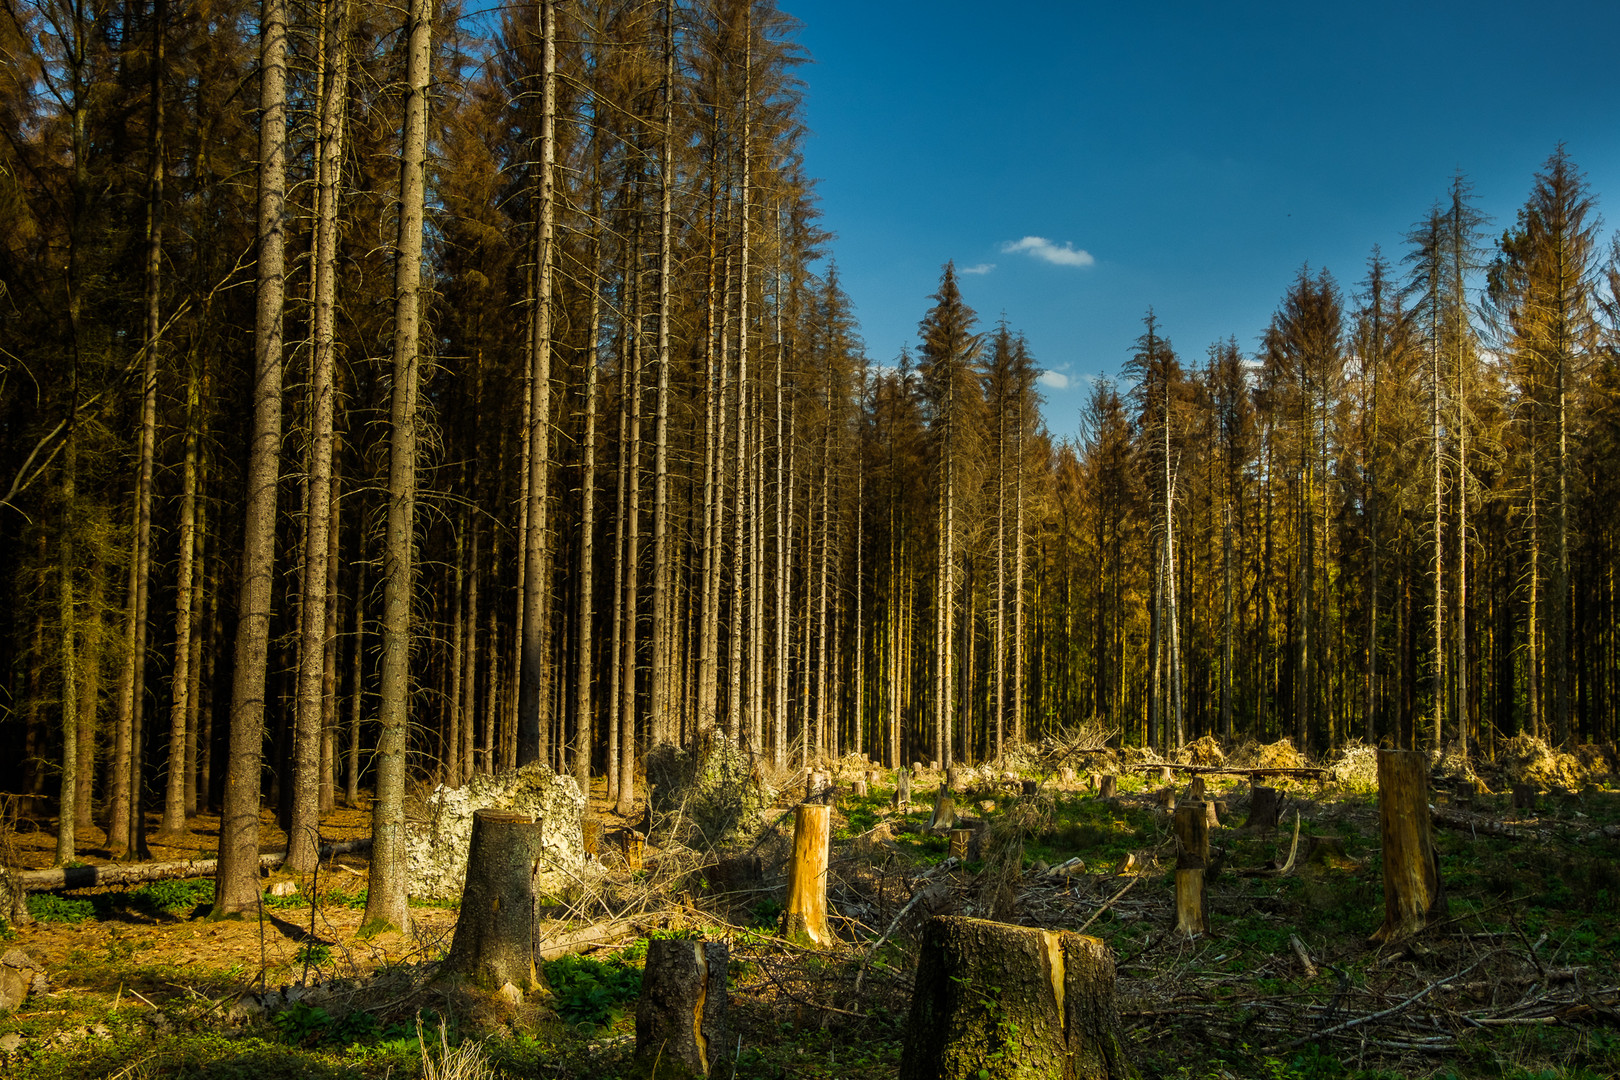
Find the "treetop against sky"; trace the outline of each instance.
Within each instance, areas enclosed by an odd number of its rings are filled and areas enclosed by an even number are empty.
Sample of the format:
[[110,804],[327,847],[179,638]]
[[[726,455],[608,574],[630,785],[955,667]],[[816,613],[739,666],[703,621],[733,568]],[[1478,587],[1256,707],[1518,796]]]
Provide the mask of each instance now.
[[1464,172],[1498,235],[1525,201],[1534,172],[1561,141],[1600,195],[1620,189],[1620,145],[1613,124],[1620,98],[1609,50],[1620,35],[1620,5],[1579,0],[1301,5],[1278,3],[1124,5],[1053,3],[986,8],[954,0],[860,4],[845,0],[798,0],[784,6],[805,24],[799,37],[814,62],[803,71],[811,135],[806,157],[871,357],[883,364],[916,339],[916,322],[946,260],[956,260],[966,301],[991,322],[1002,314],[1025,333],[1044,374],[1047,422],[1058,435],[1074,433],[1089,379],[1119,372],[1150,304],[1179,352],[1192,358],[1231,335],[1250,353],[1300,265],[1328,268],[1347,288],[1360,279],[1373,244],[1398,259],[1403,236]]

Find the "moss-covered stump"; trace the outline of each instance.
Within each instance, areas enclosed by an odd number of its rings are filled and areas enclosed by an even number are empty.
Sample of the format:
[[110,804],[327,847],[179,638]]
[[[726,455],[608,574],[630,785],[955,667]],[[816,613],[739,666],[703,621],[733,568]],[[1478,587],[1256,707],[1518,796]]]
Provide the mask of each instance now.
[[636,1018],[635,1076],[673,1080],[724,1074],[720,1067],[728,1059],[730,1048],[727,1031],[729,950],[726,943],[668,939],[656,939],[649,942]]
[[899,1073],[900,1080],[1117,1080],[1137,1075],[1126,1058],[1114,1002],[1115,969],[1111,950],[1098,938],[943,915],[926,925]]
[[466,878],[455,934],[442,970],[466,976],[487,989],[497,990],[509,983],[524,992],[540,987],[535,951],[536,900],[535,879],[543,860],[541,823],[526,814],[480,808],[474,813]]

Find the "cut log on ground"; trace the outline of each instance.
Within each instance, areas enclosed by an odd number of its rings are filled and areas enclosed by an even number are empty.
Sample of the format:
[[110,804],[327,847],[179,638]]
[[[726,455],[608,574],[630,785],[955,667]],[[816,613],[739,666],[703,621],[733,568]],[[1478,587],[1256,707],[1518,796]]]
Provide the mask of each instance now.
[[635,1058],[643,1076],[663,1078],[724,1075],[720,1067],[728,1061],[731,1049],[727,1024],[728,1002],[727,977],[730,950],[724,942],[658,939],[649,941],[635,1023],[636,1039]]
[[781,933],[791,939],[803,939],[818,946],[829,944],[833,938],[826,922],[827,909],[826,896],[831,807],[807,804],[796,807],[796,826],[786,905]]
[[1117,793],[1117,785],[1118,777],[1114,774],[1104,774],[1099,777],[1098,784],[1098,797],[1105,800],[1116,798]]
[[1209,931],[1205,900],[1205,876],[1209,863],[1208,818],[1204,803],[1186,803],[1175,810],[1174,826],[1177,843],[1177,859],[1175,872],[1176,932],[1189,938]]
[[544,860],[541,823],[525,814],[479,809],[474,815],[468,858],[468,869],[454,938],[442,970],[463,975],[487,990],[499,990],[509,983],[524,993],[541,987],[536,954],[537,897],[533,886],[537,868]]
[[1370,940],[1380,943],[1401,939],[1419,930],[1445,911],[1445,902],[1432,841],[1428,793],[1428,767],[1426,755],[1418,751],[1382,750],[1378,752],[1378,779],[1385,908],[1385,922]]
[[1028,1080],[1051,1078],[1082,1080],[1122,1080],[1138,1075],[1128,1062],[1114,1002],[1115,969],[1111,950],[1099,938],[944,915],[931,920],[926,927],[899,1073],[901,1080]]
[[1256,785],[1251,788],[1252,797],[1247,825],[1248,829],[1274,830],[1278,826],[1280,807],[1279,789],[1266,786]]

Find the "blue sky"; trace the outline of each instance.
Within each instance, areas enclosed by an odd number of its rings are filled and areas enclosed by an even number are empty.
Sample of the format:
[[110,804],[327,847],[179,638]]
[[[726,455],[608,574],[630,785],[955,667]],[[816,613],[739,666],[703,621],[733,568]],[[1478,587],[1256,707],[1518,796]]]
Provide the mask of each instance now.
[[1046,376],[1047,422],[1056,435],[1074,434],[1089,378],[1117,373],[1151,304],[1184,362],[1202,363],[1208,344],[1232,335],[1250,352],[1299,266],[1328,267],[1348,294],[1362,277],[1373,244],[1398,263],[1406,231],[1444,194],[1458,169],[1470,179],[1495,233],[1511,222],[1538,169],[1562,140],[1600,198],[1620,199],[1620,6],[1614,2],[1272,3],[968,3],[951,0],[780,0],[804,25],[799,38],[814,61],[802,69],[811,134],[806,153],[840,270],[874,362],[888,363],[910,343],[947,259],[961,268],[963,293],[988,329],[1002,316],[1025,333]]

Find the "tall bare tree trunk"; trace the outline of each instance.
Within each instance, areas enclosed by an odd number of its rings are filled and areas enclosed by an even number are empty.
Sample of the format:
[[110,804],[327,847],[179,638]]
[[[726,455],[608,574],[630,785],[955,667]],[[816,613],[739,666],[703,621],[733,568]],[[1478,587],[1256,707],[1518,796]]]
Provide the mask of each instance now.
[[[632,268],[632,309],[633,339],[625,342],[625,355],[629,363],[627,383],[629,390],[629,443],[627,469],[628,488],[625,513],[624,591],[622,600],[624,612],[618,771],[617,807],[619,814],[628,815],[634,807],[635,743],[635,705],[637,685],[637,661],[639,569],[638,560],[641,471],[641,329],[642,321],[640,275]],[[638,227],[636,245],[639,250],[640,232]]]
[[373,845],[364,922],[373,931],[389,928],[405,933],[410,927],[406,880],[404,802],[409,708],[410,614],[414,581],[414,508],[416,496],[417,407],[420,364],[422,265],[425,201],[424,166],[426,155],[433,0],[413,0],[407,19],[406,99],[402,141],[399,222],[395,258],[395,305],[393,335],[393,378],[384,597],[375,803],[372,818]]
[[282,325],[285,284],[286,82],[287,0],[261,0],[261,112],[258,223],[258,283],[255,340],[254,422],[250,444],[236,651],[232,693],[229,752],[221,824],[213,918],[235,915],[259,909],[258,856],[264,703],[274,557],[275,519],[282,423]]
[[672,258],[674,165],[673,160],[674,118],[674,0],[666,0],[664,7],[664,83],[660,162],[660,224],[657,377],[653,510],[653,584],[650,643],[651,648],[649,733],[653,746],[674,741],[670,711],[670,683],[674,665],[664,662],[669,645],[670,563],[668,548],[668,445],[672,303]]
[[196,567],[199,542],[197,523],[199,475],[200,400],[197,371],[189,372],[187,391],[187,412],[179,532],[179,546],[176,591],[176,626],[169,733],[168,760],[164,810],[159,835],[176,836],[184,832],[189,791],[194,799],[195,787],[188,765],[188,746],[194,745],[195,732],[187,725],[194,712],[191,695],[194,652],[191,643],[202,584]]
[[327,597],[331,568],[328,561],[332,526],[335,393],[335,339],[338,220],[348,68],[349,0],[326,0],[321,32],[324,50],[317,155],[317,215],[315,240],[310,401],[310,444],[307,513],[304,522],[300,644],[287,867],[295,873],[306,874],[315,868],[319,846],[321,749],[324,738]]
[[548,761],[549,717],[544,717],[548,638],[546,621],[550,576],[546,531],[549,494],[552,264],[553,259],[556,86],[556,0],[541,0],[543,50],[542,73],[542,123],[537,202],[537,231],[532,332],[529,345],[531,414],[525,436],[528,445],[527,510],[523,555],[524,565],[522,639],[520,653],[517,763]]

